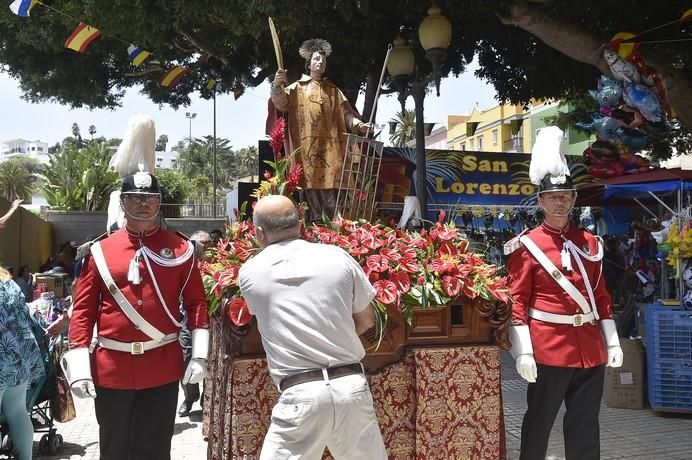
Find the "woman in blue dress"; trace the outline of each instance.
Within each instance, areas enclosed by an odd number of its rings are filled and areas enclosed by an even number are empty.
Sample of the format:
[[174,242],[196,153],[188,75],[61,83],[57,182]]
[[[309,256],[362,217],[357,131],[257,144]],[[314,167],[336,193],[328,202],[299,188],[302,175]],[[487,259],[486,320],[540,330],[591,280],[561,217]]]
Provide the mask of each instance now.
[[23,294],[6,269],[0,267],[0,411],[4,416],[9,426],[10,436],[21,460],[30,460],[32,456],[33,438],[33,427],[27,411],[26,402],[26,393],[30,381],[40,378],[45,372],[37,342],[30,328],[30,314]]

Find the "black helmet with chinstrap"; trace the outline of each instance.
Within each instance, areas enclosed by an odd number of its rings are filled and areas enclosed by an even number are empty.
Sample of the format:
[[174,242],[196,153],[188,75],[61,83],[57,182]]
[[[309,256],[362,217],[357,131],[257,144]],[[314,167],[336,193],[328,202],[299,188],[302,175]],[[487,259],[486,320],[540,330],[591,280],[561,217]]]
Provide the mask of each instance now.
[[562,175],[554,176],[550,174],[546,174],[539,184],[539,193],[547,192],[568,191],[576,191],[574,184],[570,175]]
[[123,180],[121,188],[121,194],[160,194],[161,193],[158,180],[155,176],[147,172],[140,172],[126,176]]

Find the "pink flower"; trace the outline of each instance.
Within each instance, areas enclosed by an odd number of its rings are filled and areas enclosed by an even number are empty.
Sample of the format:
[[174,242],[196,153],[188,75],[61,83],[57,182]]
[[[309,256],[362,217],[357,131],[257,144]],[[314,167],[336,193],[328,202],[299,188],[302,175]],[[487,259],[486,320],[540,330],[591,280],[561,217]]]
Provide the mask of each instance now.
[[269,142],[273,152],[275,161],[278,161],[281,157],[281,151],[283,147],[285,137],[285,133],[286,123],[284,117],[278,119],[271,133]]
[[272,177],[272,173],[267,170],[265,170],[263,176],[266,180],[270,180]]
[[290,194],[297,188],[303,175],[303,166],[299,163],[293,163],[289,168],[287,179],[287,190]]
[[388,268],[388,263],[387,259],[379,255],[371,255],[366,259],[366,263],[369,268],[373,271],[378,272],[385,272]]
[[249,311],[246,301],[243,298],[237,297],[232,299],[229,305],[227,313],[229,318],[235,326],[243,326],[250,322],[252,316]]
[[392,281],[380,279],[373,284],[373,286],[377,292],[376,299],[385,304],[392,304],[396,302],[399,298],[399,293],[396,285]]

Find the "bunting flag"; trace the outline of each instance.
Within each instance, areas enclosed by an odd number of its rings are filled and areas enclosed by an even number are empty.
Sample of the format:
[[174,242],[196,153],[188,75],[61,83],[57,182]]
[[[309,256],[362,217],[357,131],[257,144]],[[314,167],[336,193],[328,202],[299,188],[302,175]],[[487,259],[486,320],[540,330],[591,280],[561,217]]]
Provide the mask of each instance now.
[[15,0],[9,7],[14,14],[21,17],[29,17],[32,9],[38,2],[38,0]]
[[432,132],[433,128],[436,123],[424,123],[424,132],[425,136],[429,136]]
[[166,71],[159,81],[160,85],[165,88],[171,88],[181,78],[189,71],[185,67],[179,66],[174,66]]
[[89,45],[95,40],[100,37],[102,33],[97,29],[81,22],[74,30],[70,36],[67,39],[64,45],[65,48],[71,49],[79,53],[84,53]]
[[244,88],[237,88],[233,90],[234,100],[236,100],[244,94]]
[[688,9],[685,13],[684,12],[681,18],[681,22],[684,22],[692,20],[692,9]]
[[132,62],[135,67],[137,67],[143,63],[150,55],[151,53],[140,47],[137,47],[131,43],[127,50],[129,58]]
[[206,85],[206,89],[211,92],[217,92],[220,88],[220,82],[214,79],[210,79]]

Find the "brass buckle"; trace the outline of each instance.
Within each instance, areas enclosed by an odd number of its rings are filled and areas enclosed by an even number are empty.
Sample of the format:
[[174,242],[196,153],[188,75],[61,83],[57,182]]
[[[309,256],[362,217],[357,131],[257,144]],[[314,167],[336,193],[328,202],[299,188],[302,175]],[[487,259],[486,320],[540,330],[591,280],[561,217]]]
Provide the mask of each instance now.
[[144,349],[143,342],[132,342],[131,345],[131,354],[134,355],[139,355],[144,353]]
[[582,325],[584,320],[582,314],[575,314],[573,317],[573,326],[577,327]]

